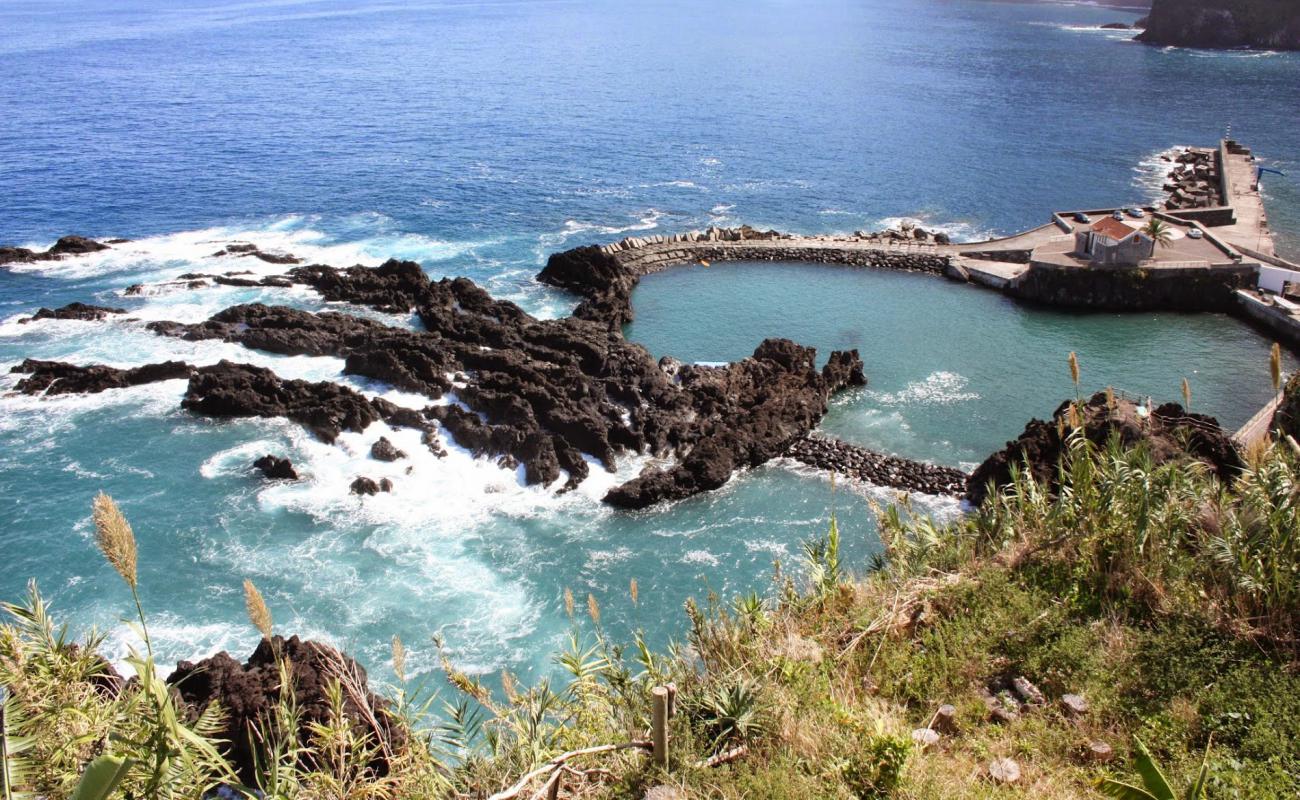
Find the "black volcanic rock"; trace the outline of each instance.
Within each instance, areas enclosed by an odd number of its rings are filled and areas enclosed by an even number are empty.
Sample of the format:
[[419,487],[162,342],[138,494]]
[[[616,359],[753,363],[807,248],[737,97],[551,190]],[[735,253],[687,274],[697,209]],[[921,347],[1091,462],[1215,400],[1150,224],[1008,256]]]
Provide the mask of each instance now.
[[268,454],[257,459],[253,464],[254,468],[260,470],[266,478],[273,480],[297,480],[299,476],[290,459]]
[[87,394],[156,382],[190,377],[194,368],[183,362],[173,361],[144,365],[136,368],[122,369],[101,365],[80,366],[61,362],[27,359],[12,368],[10,372],[30,375],[18,382],[16,388],[20,393],[53,395],[78,393]]
[[41,252],[19,247],[0,247],[0,264],[11,263],[27,263],[58,260],[67,255],[76,255],[106,250],[109,246],[81,236],[69,235],[61,238],[48,250]]
[[61,238],[47,251],[47,255],[59,257],[66,255],[76,255],[107,250],[109,246],[81,236],[69,235]]
[[407,454],[395,446],[385,437],[380,437],[372,446],[370,452],[371,457],[380,461],[391,462],[406,458]]
[[1143,32],[1136,37],[1138,41],[1154,45],[1220,49],[1245,48],[1275,50],[1300,50],[1300,4],[1293,0],[1154,0]]
[[359,393],[339,384],[281,379],[269,369],[223,361],[215,365],[197,368],[191,378],[181,407],[205,416],[221,418],[252,417],[284,417],[303,425],[324,442],[333,443],[343,430],[360,432],[372,423],[384,417],[381,408]]
[[73,302],[57,309],[41,308],[31,317],[19,319],[20,325],[33,321],[46,319],[96,321],[104,319],[110,314],[126,314],[126,309],[91,305],[78,302]]
[[605,501],[623,508],[641,508],[663,500],[678,499],[722,486],[737,468],[756,466],[782,454],[816,425],[825,412],[831,393],[846,386],[866,384],[856,351],[836,353],[823,371],[815,369],[815,351],[784,339],[768,339],[759,345],[752,357],[724,367],[683,366],[679,372],[680,388],[691,397],[693,414],[689,427],[691,444],[678,464],[668,469],[654,468],[607,493]]
[[366,496],[372,496],[380,492],[391,492],[393,485],[390,479],[384,478],[377,481],[368,477],[361,476],[355,479],[350,486],[351,493]]
[[[824,369],[816,369],[814,351],[785,340],[767,340],[746,360],[723,367],[660,365],[643,347],[624,340],[617,321],[630,317],[629,294],[637,279],[611,262],[593,257],[585,261],[553,257],[548,273],[577,291],[593,280],[602,284],[606,305],[588,304],[587,316],[538,321],[511,302],[497,300],[466,278],[430,280],[418,264],[391,260],[378,268],[309,266],[292,269],[287,278],[313,287],[326,298],[399,314],[414,310],[424,330],[411,330],[344,313],[320,313],[256,304],[229,307],[202,323],[151,322],[154,333],[193,340],[218,339],[277,354],[340,357],[346,374],[370,378],[436,400],[453,391],[456,401],[415,410],[365,396],[336,383],[283,380],[269,370],[227,362],[194,370],[182,406],[193,412],[215,417],[278,416],[299,422],[330,443],[344,430],[361,431],[378,419],[423,431],[423,441],[437,456],[446,454],[435,432],[440,426],[461,446],[510,470],[520,466],[526,483],[550,485],[564,477],[563,492],[587,478],[592,460],[611,472],[620,453],[645,452],[679,458],[676,466],[662,473],[652,470],[605,498],[612,503],[636,508],[718,487],[735,471],[779,456],[820,421],[832,391],[866,382],[857,352],[832,352]],[[393,455],[380,446],[376,458]]]
[[294,268],[289,274],[295,281],[311,286],[328,300],[345,301],[368,306],[390,313],[406,313],[412,310],[427,288],[429,281],[422,268],[414,262],[391,259],[376,269],[356,266],[341,270],[321,265]]
[[350,722],[377,744],[378,753],[367,766],[381,776],[389,771],[386,754],[399,749],[405,743],[404,734],[386,712],[389,702],[369,691],[365,670],[348,656],[327,645],[294,637],[286,640],[278,636],[271,640],[263,639],[246,663],[241,664],[224,651],[197,663],[180,662],[167,680],[179,693],[191,717],[196,717],[213,702],[219,703],[224,713],[223,729],[218,735],[222,750],[245,783],[254,784],[257,763],[251,742],[256,740],[255,731],[277,709],[283,689],[279,664],[286,663],[291,671],[294,698],[301,715],[297,735],[304,746],[310,739],[310,726],[328,723],[330,711],[328,687],[333,679],[357,688],[356,693],[344,692],[344,710]]
[[270,253],[260,250],[257,245],[250,243],[237,243],[229,245],[217,252],[213,253],[213,257],[235,256],[240,257],[253,257],[268,263],[280,265],[299,264],[303,260],[290,254],[282,254]]
[[[1175,402],[1159,406],[1145,419],[1139,415],[1133,402],[1118,397],[1110,406],[1104,393],[1096,393],[1082,407],[1081,422],[1088,440],[1102,446],[1114,435],[1126,448],[1141,444],[1147,448],[1156,464],[1183,459],[1205,461],[1222,479],[1230,479],[1244,465],[1229,435],[1213,417],[1188,412]],[[967,483],[967,499],[977,507],[988,495],[990,487],[997,490],[1010,484],[1012,466],[1027,470],[1038,480],[1053,489],[1057,486],[1058,464],[1068,447],[1062,435],[1069,435],[1068,415],[1071,400],[1056,409],[1052,421],[1031,420],[1020,437],[984,461],[971,475]]]

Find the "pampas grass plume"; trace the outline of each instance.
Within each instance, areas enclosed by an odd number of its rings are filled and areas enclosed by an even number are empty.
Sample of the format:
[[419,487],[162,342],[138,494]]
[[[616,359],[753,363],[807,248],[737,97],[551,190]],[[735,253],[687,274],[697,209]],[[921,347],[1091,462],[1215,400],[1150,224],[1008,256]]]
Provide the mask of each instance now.
[[137,546],[132,528],[112,498],[101,491],[94,499],[92,516],[96,530],[97,545],[110,564],[134,591],[137,587]]

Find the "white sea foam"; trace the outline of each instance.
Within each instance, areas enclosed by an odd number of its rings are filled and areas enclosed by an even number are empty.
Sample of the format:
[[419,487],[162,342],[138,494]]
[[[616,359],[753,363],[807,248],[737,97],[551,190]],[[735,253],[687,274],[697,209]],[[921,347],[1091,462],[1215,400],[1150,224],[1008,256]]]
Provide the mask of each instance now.
[[560,247],[572,237],[593,235],[606,236],[649,230],[659,227],[659,222],[666,214],[658,209],[650,208],[643,212],[631,222],[622,225],[597,223],[572,219],[566,220],[561,230],[539,236],[539,258],[551,251]]
[[[65,279],[84,279],[94,277],[118,277],[127,282],[170,280],[185,272],[252,271],[253,277],[282,273],[287,266],[269,264],[253,257],[214,255],[231,243],[252,243],[264,252],[294,254],[308,263],[323,263],[338,266],[357,264],[373,266],[392,256],[431,263],[456,258],[478,247],[500,243],[498,239],[458,242],[441,240],[417,234],[393,231],[391,221],[379,214],[362,214],[341,224],[358,237],[347,241],[323,232],[321,218],[290,214],[258,225],[230,225],[152,236],[110,246],[108,250],[53,261],[9,265],[12,271],[37,273]],[[53,242],[37,242],[24,245],[38,250],[50,246]]]
[[[241,659],[251,653],[258,643],[259,636],[248,623],[219,623],[189,624],[169,613],[154,613],[149,616],[149,633],[160,669],[165,675],[170,664],[183,660],[197,661],[225,650]],[[143,655],[146,651],[144,641],[134,625],[122,623],[107,630],[105,641],[99,652],[124,676],[131,676],[136,673],[125,661],[132,653]],[[324,632],[319,632],[311,638],[323,638]]]
[[953,242],[975,242],[996,238],[999,234],[996,230],[980,226],[973,221],[938,221],[929,213],[921,213],[915,216],[894,216],[878,219],[873,227],[881,229],[901,229],[905,223],[921,227],[931,233],[941,232],[947,234]]
[[682,563],[715,567],[720,564],[720,558],[707,550],[695,549],[684,553],[680,559]]
[[1141,195],[1144,201],[1148,203],[1162,202],[1165,198],[1163,186],[1168,179],[1168,175],[1174,167],[1174,162],[1164,159],[1171,158],[1184,150],[1186,146],[1176,146],[1153,152],[1142,159],[1133,168],[1134,174],[1132,184]]
[[878,402],[885,405],[949,405],[979,399],[978,393],[965,391],[970,381],[963,376],[949,371],[936,371],[921,381],[910,382],[903,390],[895,392],[870,392],[871,396]]

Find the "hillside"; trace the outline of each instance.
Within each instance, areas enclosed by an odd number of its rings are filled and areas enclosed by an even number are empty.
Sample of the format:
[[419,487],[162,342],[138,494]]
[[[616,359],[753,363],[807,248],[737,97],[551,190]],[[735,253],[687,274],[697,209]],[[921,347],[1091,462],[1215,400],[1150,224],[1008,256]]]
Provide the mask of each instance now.
[[1145,31],[1136,38],[1147,44],[1220,49],[1239,48],[1282,50],[1300,49],[1300,4],[1291,0],[1154,0]]

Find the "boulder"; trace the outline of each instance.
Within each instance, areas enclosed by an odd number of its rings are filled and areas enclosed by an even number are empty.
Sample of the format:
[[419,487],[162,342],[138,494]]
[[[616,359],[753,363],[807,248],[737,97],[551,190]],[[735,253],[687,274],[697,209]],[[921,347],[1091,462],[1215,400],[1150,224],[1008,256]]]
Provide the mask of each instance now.
[[368,477],[361,476],[355,479],[352,483],[350,489],[352,494],[365,495],[374,495],[380,492],[391,492],[393,485],[390,479],[384,478],[377,481]]
[[370,453],[371,457],[377,460],[387,462],[391,462],[408,457],[406,453],[397,448],[385,437],[380,437],[372,446]]
[[259,469],[266,478],[274,480],[297,480],[299,477],[290,459],[268,454],[256,460],[253,464],[254,468]]

